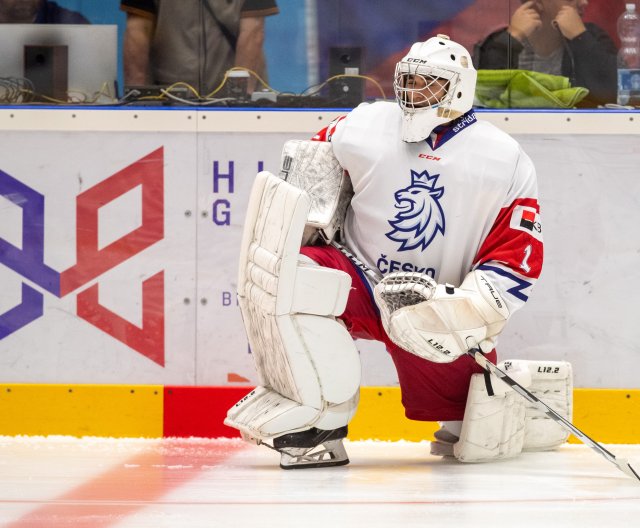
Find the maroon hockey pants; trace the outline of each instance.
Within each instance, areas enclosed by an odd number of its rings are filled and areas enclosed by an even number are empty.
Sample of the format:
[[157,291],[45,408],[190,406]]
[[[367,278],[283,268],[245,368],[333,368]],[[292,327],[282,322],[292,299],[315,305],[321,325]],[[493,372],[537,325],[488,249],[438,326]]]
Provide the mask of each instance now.
[[[402,395],[402,402],[407,418],[415,420],[429,421],[462,420],[471,374],[483,371],[470,356],[463,356],[451,363],[434,363],[407,352],[393,343],[384,330],[378,309],[374,302],[372,292],[362,272],[353,265],[349,259],[333,246],[308,246],[302,248],[301,252],[322,266],[343,271],[351,276],[352,284],[346,308],[340,318],[345,324],[352,337],[383,342],[391,356],[396,368]],[[496,356],[495,350],[486,356],[495,364]]]

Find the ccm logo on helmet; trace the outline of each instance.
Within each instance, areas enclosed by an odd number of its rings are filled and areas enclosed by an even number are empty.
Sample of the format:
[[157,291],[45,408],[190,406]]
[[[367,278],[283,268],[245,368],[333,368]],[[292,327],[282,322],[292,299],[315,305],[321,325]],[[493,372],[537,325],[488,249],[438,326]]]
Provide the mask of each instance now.
[[407,58],[406,61],[407,62],[415,63],[426,64],[427,62],[427,60],[415,58]]

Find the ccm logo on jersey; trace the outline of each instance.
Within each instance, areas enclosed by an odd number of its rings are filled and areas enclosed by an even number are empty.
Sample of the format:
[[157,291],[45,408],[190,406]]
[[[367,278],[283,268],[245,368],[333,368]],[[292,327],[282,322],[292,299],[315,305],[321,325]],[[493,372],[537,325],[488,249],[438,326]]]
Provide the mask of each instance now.
[[526,232],[538,240],[542,242],[542,227],[539,215],[534,208],[525,206],[516,206],[512,214],[510,222],[510,228],[512,229]]
[[440,161],[441,159],[440,157],[434,156],[429,154],[421,153],[418,157],[423,159],[436,161]]

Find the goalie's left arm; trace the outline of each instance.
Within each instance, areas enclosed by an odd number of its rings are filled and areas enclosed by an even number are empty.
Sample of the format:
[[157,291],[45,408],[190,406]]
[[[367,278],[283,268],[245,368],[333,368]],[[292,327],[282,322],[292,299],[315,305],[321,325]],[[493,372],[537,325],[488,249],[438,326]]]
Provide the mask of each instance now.
[[474,260],[473,268],[483,271],[504,300],[512,314],[526,303],[541,272],[543,260],[543,234],[538,195],[536,175],[534,165],[528,156],[520,149],[517,165],[513,175],[512,185],[503,205],[488,232],[485,236]]

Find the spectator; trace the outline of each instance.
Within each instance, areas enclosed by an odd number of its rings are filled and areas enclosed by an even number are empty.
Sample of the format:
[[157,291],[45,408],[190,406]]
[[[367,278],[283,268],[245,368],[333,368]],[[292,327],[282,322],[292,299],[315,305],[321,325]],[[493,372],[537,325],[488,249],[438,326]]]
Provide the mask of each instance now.
[[[121,0],[121,9],[127,13],[127,22],[124,44],[124,69],[126,85],[167,84],[183,81],[196,88],[201,95],[206,95],[218,87],[224,76],[225,71],[235,66],[241,66],[252,70],[266,80],[266,67],[263,48],[264,38],[264,18],[279,12],[275,0],[207,0],[203,1]],[[249,90],[256,84],[252,78]]]
[[613,41],[605,31],[593,23],[584,23],[582,19],[588,0],[528,0],[518,7],[512,15],[508,26],[493,33],[475,47],[474,61],[477,69],[523,69],[568,77],[573,85],[587,88],[590,93],[582,102],[582,106],[594,106],[616,102],[617,73],[616,66],[617,49]]
[[24,23],[47,24],[88,24],[90,23],[80,12],[73,11],[60,7],[57,3],[46,0],[0,0],[0,23]]

